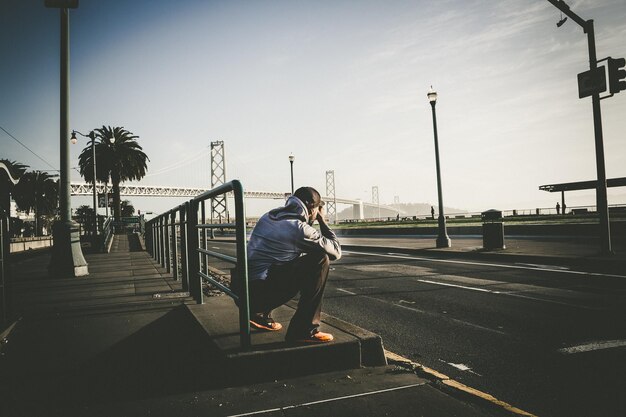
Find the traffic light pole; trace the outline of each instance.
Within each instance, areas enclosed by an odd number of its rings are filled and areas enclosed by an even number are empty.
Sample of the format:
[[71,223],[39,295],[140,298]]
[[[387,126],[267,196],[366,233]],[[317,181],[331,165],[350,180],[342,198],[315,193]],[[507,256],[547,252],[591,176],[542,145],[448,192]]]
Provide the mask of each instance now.
[[[594,125],[597,175],[596,205],[599,218],[601,252],[604,254],[613,254],[612,249],[610,231],[610,222],[608,208],[607,186],[605,164],[600,99],[600,94],[596,91],[592,96],[592,101]],[[588,20],[585,30],[588,37],[590,64],[590,69],[593,70],[597,68],[597,59],[596,55],[594,27],[593,20]]]
[[[600,93],[595,91],[592,95],[592,103],[594,127],[597,175],[596,203],[599,220],[599,232],[601,253],[605,255],[613,254],[611,242],[610,229],[610,222],[608,210],[607,185],[605,165],[600,100]],[[551,3],[583,28],[583,31],[587,34],[588,42],[590,71],[597,69],[597,60],[595,42],[594,24],[592,19],[586,21],[581,18],[570,10],[569,6],[562,0],[547,0]]]

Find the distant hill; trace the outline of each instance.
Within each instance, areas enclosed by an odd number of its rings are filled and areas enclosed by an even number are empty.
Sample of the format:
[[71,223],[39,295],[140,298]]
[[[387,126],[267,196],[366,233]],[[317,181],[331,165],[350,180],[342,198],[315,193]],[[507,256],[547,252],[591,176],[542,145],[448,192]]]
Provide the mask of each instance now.
[[[390,204],[389,206],[396,208],[401,212],[401,216],[405,217],[420,216],[429,216],[431,212],[431,204],[425,203],[405,203],[401,204]],[[353,219],[353,211],[352,207],[348,207],[338,212],[338,219],[340,220]],[[378,208],[364,206],[364,218],[377,218],[379,215]],[[397,212],[380,207],[380,217],[396,217]],[[445,213],[466,213],[467,210],[445,207]]]

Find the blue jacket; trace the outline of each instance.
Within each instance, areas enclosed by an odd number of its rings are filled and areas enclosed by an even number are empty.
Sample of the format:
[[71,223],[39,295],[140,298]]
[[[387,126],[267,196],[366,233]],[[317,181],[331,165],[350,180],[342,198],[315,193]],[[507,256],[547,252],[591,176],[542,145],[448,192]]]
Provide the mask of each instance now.
[[266,279],[270,265],[286,263],[293,260],[306,253],[317,251],[326,253],[332,261],[341,258],[341,249],[340,244],[334,232],[325,224],[320,224],[320,231],[307,224],[308,210],[303,202],[293,195],[287,201],[284,207],[274,209],[263,215],[258,221],[251,234],[248,245],[248,264],[249,280]]

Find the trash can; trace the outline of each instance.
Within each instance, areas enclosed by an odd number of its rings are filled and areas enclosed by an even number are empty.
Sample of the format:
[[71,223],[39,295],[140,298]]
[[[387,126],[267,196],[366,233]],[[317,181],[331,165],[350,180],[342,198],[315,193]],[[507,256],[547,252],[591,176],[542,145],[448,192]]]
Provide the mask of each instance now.
[[483,222],[483,248],[488,250],[495,249],[505,249],[504,236],[504,232],[502,211],[493,209],[491,209],[481,213],[481,217]]

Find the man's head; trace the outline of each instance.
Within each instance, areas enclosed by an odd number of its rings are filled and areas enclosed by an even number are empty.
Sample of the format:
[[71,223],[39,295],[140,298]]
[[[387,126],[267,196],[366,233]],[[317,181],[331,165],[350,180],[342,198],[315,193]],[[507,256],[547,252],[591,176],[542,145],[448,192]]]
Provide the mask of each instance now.
[[301,200],[305,205],[309,212],[309,218],[308,220],[311,225],[315,221],[319,212],[325,203],[321,199],[321,197],[318,191],[311,187],[302,187],[295,190],[294,196]]

